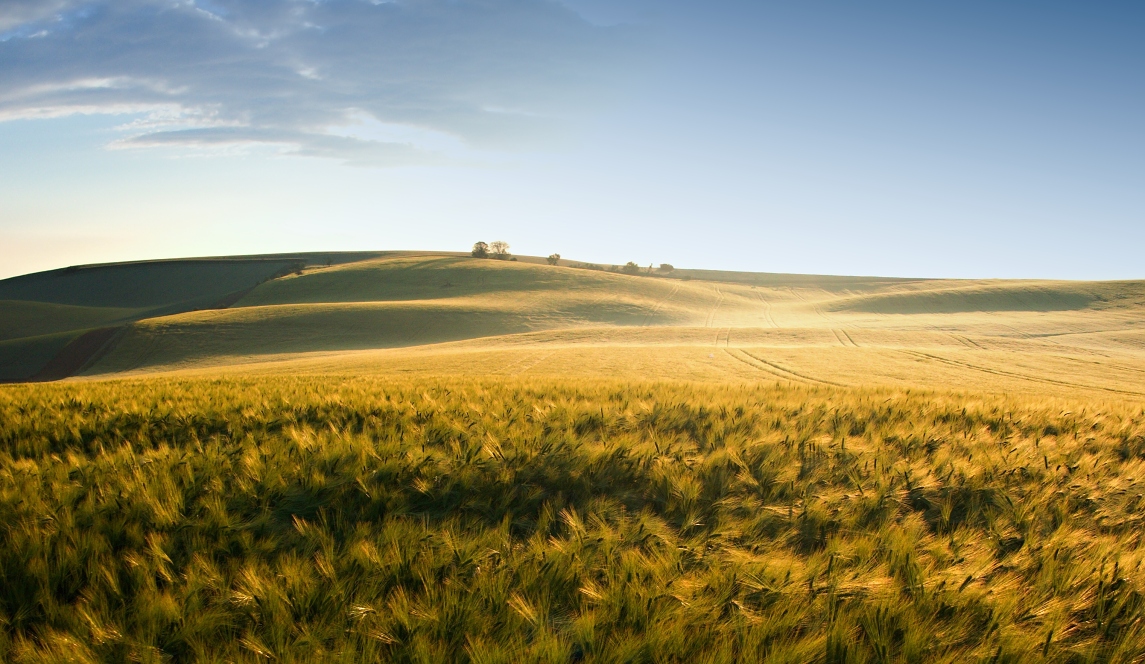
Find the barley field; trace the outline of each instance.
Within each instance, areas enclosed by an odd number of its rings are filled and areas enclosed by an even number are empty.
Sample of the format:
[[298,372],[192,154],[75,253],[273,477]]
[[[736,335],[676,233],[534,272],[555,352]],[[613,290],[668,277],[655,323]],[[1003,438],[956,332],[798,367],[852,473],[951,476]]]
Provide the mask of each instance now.
[[1091,398],[763,382],[652,381],[514,376],[375,376],[348,374],[172,376],[5,386],[0,395],[0,658],[12,662],[330,662],[1141,662],[1145,656],[1145,578],[1142,543],[1145,482],[1145,415],[1140,402],[1117,394]]
[[515,263],[424,251],[237,257],[83,266],[0,281],[0,381],[0,433],[0,662],[854,662],[1145,662],[1145,282],[1091,282],[891,279],[681,270],[630,275],[523,257]]

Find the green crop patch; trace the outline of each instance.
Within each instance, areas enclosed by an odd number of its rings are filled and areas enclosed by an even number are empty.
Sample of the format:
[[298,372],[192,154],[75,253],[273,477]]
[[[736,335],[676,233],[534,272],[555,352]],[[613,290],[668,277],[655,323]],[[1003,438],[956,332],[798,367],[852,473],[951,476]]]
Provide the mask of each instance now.
[[0,655],[3,661],[650,661],[928,661],[1137,662],[1145,642],[1141,496],[1145,486],[1145,419],[1139,405],[829,387],[515,379],[410,379],[345,376],[130,380],[4,387],[0,394]]

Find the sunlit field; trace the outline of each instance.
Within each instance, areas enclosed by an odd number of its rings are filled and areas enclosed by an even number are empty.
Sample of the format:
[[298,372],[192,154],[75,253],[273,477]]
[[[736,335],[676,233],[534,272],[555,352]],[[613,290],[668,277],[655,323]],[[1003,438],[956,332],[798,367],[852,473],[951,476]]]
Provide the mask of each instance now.
[[907,3],[590,0],[0,0],[0,664],[1145,664],[1145,3]]
[[177,661],[916,662],[1137,662],[1145,648],[1142,495],[1145,485],[1145,420],[1140,402],[802,385],[527,378],[380,378],[347,376],[153,378],[7,387],[0,391],[0,626],[0,660],[16,662]]
[[631,274],[589,266],[409,253],[356,255],[320,254],[124,264],[55,271],[0,282],[0,374],[25,383],[0,387],[0,661],[413,662],[1145,662],[1145,522],[1145,284],[1138,282],[942,281],[639,269]]

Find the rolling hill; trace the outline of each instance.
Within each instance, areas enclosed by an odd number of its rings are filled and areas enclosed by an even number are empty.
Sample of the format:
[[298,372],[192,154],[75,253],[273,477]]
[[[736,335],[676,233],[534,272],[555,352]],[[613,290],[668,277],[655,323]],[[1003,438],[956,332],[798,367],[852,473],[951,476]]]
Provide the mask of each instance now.
[[87,334],[116,330],[135,321],[199,309],[226,307],[263,281],[312,265],[360,259],[368,254],[301,254],[283,255],[151,261],[77,266],[0,280],[0,382],[45,378],[59,378],[79,370],[84,365],[63,367],[71,371],[49,371],[45,377],[40,374],[69,345]]
[[1086,282],[899,279],[682,270],[641,275],[549,265],[528,256],[512,262],[441,253],[380,252],[371,254],[309,254],[149,262],[72,268],[0,281],[0,367],[6,380],[49,379],[66,375],[103,376],[201,370],[429,372],[446,374],[526,371],[543,374],[786,381],[828,385],[876,384],[1057,391],[1079,390],[1132,398],[1145,394],[1145,282]]

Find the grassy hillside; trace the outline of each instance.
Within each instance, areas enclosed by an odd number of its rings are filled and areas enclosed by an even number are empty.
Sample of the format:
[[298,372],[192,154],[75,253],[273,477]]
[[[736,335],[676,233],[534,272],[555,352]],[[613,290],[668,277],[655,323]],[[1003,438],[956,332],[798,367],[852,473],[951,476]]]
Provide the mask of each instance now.
[[428,300],[492,294],[516,294],[526,292],[562,293],[584,291],[592,292],[617,288],[654,294],[665,286],[660,280],[639,280],[614,274],[530,264],[449,256],[383,258],[327,268],[314,268],[301,275],[269,283],[247,295],[239,304],[246,306],[299,303]]
[[608,376],[777,381],[825,385],[951,387],[1050,393],[1081,392],[1133,398],[1145,393],[1145,287],[1142,282],[1098,283],[1073,282],[912,280],[719,273],[726,281],[626,275],[532,263],[482,260],[453,255],[385,256],[333,266],[318,265],[259,285],[228,308],[149,318],[133,324],[110,352],[86,371],[90,376],[236,366],[238,371],[329,371],[352,366],[356,371],[480,375],[491,371],[559,376]]
[[68,268],[0,281],[0,294],[4,299],[97,307],[126,307],[159,311],[183,303],[208,307],[218,298],[235,291],[246,289],[298,263],[289,259],[203,259],[112,264]]
[[0,302],[0,310],[4,313],[0,320],[0,340],[8,340],[32,337],[76,329],[83,329],[103,326],[133,319],[141,315],[142,311],[136,308],[67,305],[30,301],[9,300]]
[[659,662],[1138,662],[1145,647],[1142,498],[1145,479],[1145,414],[1138,406],[829,388],[513,379],[403,381],[339,374],[327,377],[120,381],[0,387],[0,660],[14,662],[180,661]]
[[601,325],[616,326],[690,324],[703,323],[714,291],[712,286],[557,267],[457,257],[398,257],[313,269],[262,284],[225,311],[207,311],[157,318],[137,324],[95,371],[106,373],[150,366],[182,366],[205,360],[220,360],[305,351],[328,351],[408,346],[542,330]]
[[0,341],[0,383],[24,380],[36,375],[46,365],[64,348],[79,335],[74,330],[64,332]]
[[246,257],[153,261],[72,267],[0,280],[0,382],[31,378],[71,342],[90,329],[123,325],[135,320],[206,308],[227,306],[257,284],[313,263],[331,263],[365,258],[371,254],[301,254],[264,257]]
[[901,287],[888,292],[862,296],[841,301],[834,305],[835,309],[891,314],[1033,311],[1066,311],[1092,308],[1129,307],[1140,308],[1145,302],[1145,282],[1109,282],[1105,283],[1022,281],[985,281],[962,284],[956,282],[937,287],[931,284]]
[[1133,398],[1145,392],[1145,282],[1084,282],[894,279],[682,270],[637,276],[559,266],[526,257],[516,262],[474,259],[459,254],[394,252],[350,255],[321,254],[123,264],[53,272],[0,282],[0,295],[42,298],[0,302],[0,378],[27,378],[48,367],[71,367],[60,359],[92,351],[88,330],[123,327],[80,367],[87,376],[221,369],[277,372],[335,370],[345,365],[360,371],[482,375],[488,371],[563,376],[612,376],[777,381],[824,385],[950,387],[1062,394],[1072,392]]

